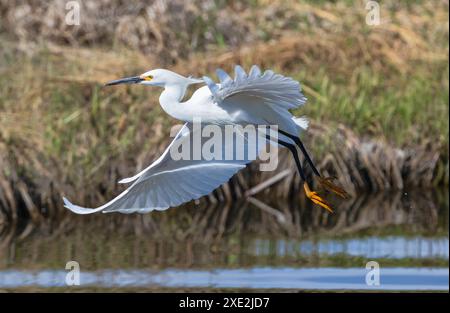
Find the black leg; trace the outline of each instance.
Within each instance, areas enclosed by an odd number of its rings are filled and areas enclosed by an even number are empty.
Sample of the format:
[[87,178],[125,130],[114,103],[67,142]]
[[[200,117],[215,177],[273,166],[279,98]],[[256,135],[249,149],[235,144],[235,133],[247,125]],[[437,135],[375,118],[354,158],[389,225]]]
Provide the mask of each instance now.
[[349,198],[350,196],[344,189],[336,185],[331,182],[330,178],[322,178],[320,174],[314,165],[304,146],[299,137],[290,134],[280,130],[278,132],[290,138],[298,145],[305,157],[307,161],[310,165],[313,171],[319,178],[319,180],[322,186],[331,191],[335,193],[341,197],[345,199]]
[[[298,154],[296,148],[293,144],[288,143],[279,139],[276,141],[281,145],[289,149],[293,155],[297,168],[299,172],[300,176],[304,182],[306,182],[306,178],[301,165]],[[266,138],[271,141],[275,141],[273,138],[268,135],[266,135]]]
[[311,191],[308,184],[300,162],[296,147],[296,146],[292,144],[279,139],[276,140],[266,134],[266,138],[271,141],[277,142],[281,145],[289,149],[293,155],[297,168],[299,172],[300,176],[304,183],[303,184],[306,196],[313,202],[318,205],[324,208],[328,211],[332,213],[333,211],[329,203],[319,196],[316,191]]
[[278,132],[290,138],[295,142],[302,152],[306,159],[308,163],[311,167],[315,175],[316,175],[319,177],[321,176],[319,172],[315,166],[307,151],[299,137],[295,136],[281,130],[278,130]]

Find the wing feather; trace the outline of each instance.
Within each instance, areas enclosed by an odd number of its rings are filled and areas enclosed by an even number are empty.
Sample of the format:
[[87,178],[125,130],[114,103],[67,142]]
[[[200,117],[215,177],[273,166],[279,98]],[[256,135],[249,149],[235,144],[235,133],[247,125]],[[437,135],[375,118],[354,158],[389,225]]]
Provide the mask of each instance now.
[[97,212],[146,213],[155,210],[161,210],[180,205],[185,202],[196,199],[208,194],[232,177],[238,171],[254,159],[248,158],[244,160],[175,160],[171,157],[170,150],[177,140],[193,142],[191,130],[193,129],[192,124],[186,123],[162,155],[152,164],[136,175],[120,182],[134,182],[128,188],[111,201],[97,208],[84,208],[73,204],[64,197],[64,206],[75,213],[82,214],[89,214]]
[[277,74],[270,70],[266,70],[263,74],[256,65],[253,65],[248,76],[240,65],[235,66],[235,77],[233,81],[223,70],[219,69],[216,72],[220,80],[221,84],[217,84],[210,78],[205,76],[204,79],[207,85],[217,102],[221,103],[233,97],[239,96],[254,97],[260,99],[263,103],[275,106],[280,106],[285,109],[290,109],[297,108],[306,102],[306,98],[301,91],[300,83],[292,78]]
[[219,79],[220,83],[223,85],[225,85],[232,82],[232,79],[224,70],[220,69],[216,69],[216,74]]
[[281,129],[294,135],[298,135],[298,132],[305,129],[305,118],[301,122],[292,115],[288,110],[297,108],[305,104],[307,99],[301,91],[300,83],[292,78],[277,74],[270,70],[262,72],[257,65],[253,65],[247,75],[241,66],[235,66],[235,75],[233,80],[221,69],[216,70],[221,84],[216,84],[213,80],[208,77],[203,77],[212,95],[215,102],[224,109],[230,111],[235,118],[241,123],[276,125]]

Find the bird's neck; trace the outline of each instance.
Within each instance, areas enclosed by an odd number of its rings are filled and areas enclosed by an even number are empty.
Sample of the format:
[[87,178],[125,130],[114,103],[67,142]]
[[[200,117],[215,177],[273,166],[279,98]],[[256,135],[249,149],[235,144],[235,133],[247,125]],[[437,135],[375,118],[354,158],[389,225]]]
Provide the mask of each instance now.
[[188,85],[180,84],[175,84],[173,85],[166,85],[164,90],[161,94],[159,100],[161,106],[166,113],[175,118],[181,120],[186,121],[186,115],[185,111],[182,106],[181,100],[182,100],[185,94]]

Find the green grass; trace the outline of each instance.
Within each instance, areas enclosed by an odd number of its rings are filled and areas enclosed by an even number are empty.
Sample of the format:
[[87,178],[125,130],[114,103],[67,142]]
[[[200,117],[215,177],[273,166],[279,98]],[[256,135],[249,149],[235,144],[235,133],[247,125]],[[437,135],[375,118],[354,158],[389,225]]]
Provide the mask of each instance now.
[[445,151],[444,147],[448,146],[449,130],[448,116],[449,112],[448,83],[449,66],[447,62],[438,65],[429,70],[424,66],[418,68],[412,76],[404,76],[398,75],[388,80],[384,75],[365,68],[356,69],[352,77],[345,80],[321,71],[313,75],[307,72],[300,73],[294,76],[316,91],[321,97],[316,97],[305,92],[309,99],[307,105],[298,112],[322,123],[342,123],[349,127],[361,136],[368,135],[384,137],[387,141],[400,146],[421,145],[429,142]]

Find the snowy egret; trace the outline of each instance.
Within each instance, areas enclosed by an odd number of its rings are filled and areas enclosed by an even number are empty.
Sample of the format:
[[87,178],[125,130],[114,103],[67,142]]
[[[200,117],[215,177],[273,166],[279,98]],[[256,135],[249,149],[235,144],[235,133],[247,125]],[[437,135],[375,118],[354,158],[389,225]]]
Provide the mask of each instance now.
[[[166,209],[208,194],[228,180],[252,159],[230,161],[216,160],[172,160],[169,151],[176,141],[187,141],[195,118],[200,118],[205,123],[219,125],[278,125],[278,136],[265,135],[267,141],[288,148],[293,156],[304,187],[305,195],[316,204],[332,212],[330,204],[309,187],[296,149],[299,148],[313,172],[323,186],[344,198],[348,196],[343,189],[333,184],[329,178],[322,178],[299,137],[299,133],[308,127],[307,119],[294,117],[289,111],[303,105],[307,101],[302,93],[299,82],[269,70],[262,73],[258,67],[253,65],[248,74],[240,66],[236,66],[234,79],[221,69],[215,71],[221,83],[216,83],[206,76],[201,79],[183,76],[165,69],[155,69],[138,76],[120,79],[109,82],[106,86],[122,84],[135,84],[164,87],[159,99],[160,104],[164,111],[174,118],[186,122],[167,149],[154,163],[133,177],[122,180],[118,183],[132,183],[130,187],[109,202],[97,208],[85,208],[72,204],[64,197],[64,206],[75,213],[88,214],[101,211],[105,212],[140,213]],[[182,101],[188,86],[200,83],[206,84],[195,91],[189,100]]]

